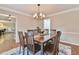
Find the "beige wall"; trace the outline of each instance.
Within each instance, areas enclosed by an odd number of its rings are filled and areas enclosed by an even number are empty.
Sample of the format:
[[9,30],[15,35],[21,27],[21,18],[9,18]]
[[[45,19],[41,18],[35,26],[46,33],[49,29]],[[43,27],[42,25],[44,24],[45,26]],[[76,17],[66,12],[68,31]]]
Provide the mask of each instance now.
[[16,14],[16,38],[17,40],[16,41],[18,42],[18,33],[17,32],[19,31],[23,31],[24,32],[28,30],[29,29],[36,29],[36,28],[38,25],[41,29],[42,25],[41,22],[43,21],[39,20],[36,20],[29,16],[19,15],[21,14]]
[[36,20],[31,17],[22,15],[17,14],[16,16],[17,18],[16,17],[17,25],[17,30],[20,31],[25,31],[29,29],[34,29],[38,26],[42,27],[41,26],[41,22],[40,24],[41,21],[40,20]]
[[52,28],[56,29],[61,31],[62,33],[60,41],[67,43],[78,45],[79,45],[79,40],[78,42],[79,38],[79,26],[78,28],[79,24],[79,10],[75,11],[74,11],[61,14],[52,16],[51,19],[52,19],[53,27]]
[[70,12],[57,15],[51,17],[53,24],[53,28],[57,28],[55,29],[60,30],[64,32],[70,32],[79,33],[79,26],[78,28],[79,24],[79,10],[75,11]]

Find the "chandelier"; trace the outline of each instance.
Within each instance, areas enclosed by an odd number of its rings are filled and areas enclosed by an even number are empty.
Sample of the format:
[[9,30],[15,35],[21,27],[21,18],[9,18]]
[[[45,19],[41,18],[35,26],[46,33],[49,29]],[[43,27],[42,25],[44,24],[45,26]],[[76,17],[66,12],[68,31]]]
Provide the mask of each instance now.
[[44,15],[41,11],[40,13],[40,4],[37,4],[38,10],[38,12],[33,15],[33,18],[39,20],[41,20],[45,18],[45,13]]

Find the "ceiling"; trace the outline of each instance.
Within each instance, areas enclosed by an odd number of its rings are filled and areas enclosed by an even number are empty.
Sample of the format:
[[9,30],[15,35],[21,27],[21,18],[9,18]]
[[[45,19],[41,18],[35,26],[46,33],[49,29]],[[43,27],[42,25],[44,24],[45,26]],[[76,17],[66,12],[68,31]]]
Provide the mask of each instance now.
[[[66,10],[75,8],[79,7],[79,4],[41,4],[40,7],[40,12],[44,13],[44,14],[48,15],[60,12]],[[0,4],[1,7],[4,7],[16,10],[27,14],[32,15],[36,12],[37,12],[37,5],[35,4]]]

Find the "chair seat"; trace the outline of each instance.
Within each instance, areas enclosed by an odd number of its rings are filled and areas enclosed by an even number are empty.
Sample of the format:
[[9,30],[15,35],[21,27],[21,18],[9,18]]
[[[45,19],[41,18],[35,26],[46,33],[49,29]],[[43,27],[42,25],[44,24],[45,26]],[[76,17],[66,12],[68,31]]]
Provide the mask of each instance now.
[[49,44],[44,47],[44,52],[48,53],[46,54],[50,54],[53,55],[51,54],[56,55],[59,51],[59,49],[58,48],[54,48],[54,44]]
[[26,44],[22,47],[27,47],[27,44]]
[[54,44],[48,44],[44,47],[44,51],[47,52],[52,52],[54,48]]
[[[32,51],[33,49],[29,47],[28,48],[29,51],[34,53],[34,54],[38,52],[39,50],[40,52],[41,46],[35,43],[34,45],[35,47],[34,46],[34,51]],[[31,46],[33,45],[28,44]]]
[[37,44],[35,44],[35,53],[39,51],[41,48],[41,46]]

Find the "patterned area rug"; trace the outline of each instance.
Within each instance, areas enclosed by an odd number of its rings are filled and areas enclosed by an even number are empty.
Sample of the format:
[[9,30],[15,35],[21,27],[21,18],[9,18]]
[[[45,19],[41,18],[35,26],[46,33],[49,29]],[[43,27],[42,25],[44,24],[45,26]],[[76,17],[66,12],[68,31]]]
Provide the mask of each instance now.
[[[59,55],[71,55],[71,47],[69,46],[64,45],[60,44],[59,53]],[[24,55],[21,53],[23,52],[22,50],[20,54],[19,53],[19,47],[12,49],[8,51],[1,53],[1,55]],[[40,50],[37,54],[36,52],[36,55],[41,55],[41,51]],[[27,49],[26,47],[25,54],[26,56],[27,54]],[[32,55],[32,53],[28,53],[31,55]],[[45,55],[46,55],[46,54],[45,53]]]

